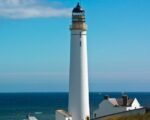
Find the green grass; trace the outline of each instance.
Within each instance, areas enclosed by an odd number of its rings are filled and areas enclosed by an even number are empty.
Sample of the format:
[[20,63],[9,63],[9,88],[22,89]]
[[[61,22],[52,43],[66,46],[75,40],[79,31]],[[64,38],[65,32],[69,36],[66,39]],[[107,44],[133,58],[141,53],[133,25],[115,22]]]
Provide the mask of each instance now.
[[148,114],[140,115],[134,115],[130,116],[118,117],[109,118],[108,120],[150,120],[150,113],[146,113]]

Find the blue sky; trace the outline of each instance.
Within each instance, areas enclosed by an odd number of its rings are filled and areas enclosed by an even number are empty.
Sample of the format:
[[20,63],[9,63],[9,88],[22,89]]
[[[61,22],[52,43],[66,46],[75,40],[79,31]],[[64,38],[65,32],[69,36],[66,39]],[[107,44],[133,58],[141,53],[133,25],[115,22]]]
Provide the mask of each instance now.
[[[4,0],[0,0],[0,92],[41,92],[64,91],[68,91],[69,76],[69,65],[70,43],[70,35],[69,26],[71,23],[71,11],[78,1],[79,0]],[[88,42],[89,64],[89,71],[90,91],[145,91],[150,91],[149,83],[150,85],[150,31],[150,0],[83,0],[82,5],[86,12],[86,19],[88,26]]]

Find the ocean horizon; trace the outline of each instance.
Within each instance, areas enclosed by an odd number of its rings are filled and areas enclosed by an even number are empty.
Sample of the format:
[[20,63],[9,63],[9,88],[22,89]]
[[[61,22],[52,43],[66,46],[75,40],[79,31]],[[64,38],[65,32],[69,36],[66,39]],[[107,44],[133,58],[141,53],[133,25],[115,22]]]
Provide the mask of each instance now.
[[[68,105],[68,92],[29,92],[25,92],[23,93],[0,93],[0,120],[21,120],[25,119],[26,115],[30,114],[35,116],[40,120],[55,120],[55,111],[59,109],[63,109],[67,111]],[[90,110],[91,114],[97,108],[99,103],[104,99],[102,98],[106,95],[108,95],[111,97],[119,98],[121,97],[123,93],[121,92],[90,92]],[[129,97],[130,98],[137,98],[142,106],[146,107],[150,107],[150,92],[126,92],[123,94],[127,94]]]

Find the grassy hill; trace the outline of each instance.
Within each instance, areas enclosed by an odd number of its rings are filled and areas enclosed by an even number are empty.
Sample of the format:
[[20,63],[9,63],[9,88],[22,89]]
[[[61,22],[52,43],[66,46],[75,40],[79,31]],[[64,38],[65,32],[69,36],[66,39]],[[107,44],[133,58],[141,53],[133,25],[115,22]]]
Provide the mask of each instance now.
[[118,117],[114,118],[116,117],[107,119],[110,120],[150,120],[150,113],[147,113],[143,115],[136,115],[130,116]]

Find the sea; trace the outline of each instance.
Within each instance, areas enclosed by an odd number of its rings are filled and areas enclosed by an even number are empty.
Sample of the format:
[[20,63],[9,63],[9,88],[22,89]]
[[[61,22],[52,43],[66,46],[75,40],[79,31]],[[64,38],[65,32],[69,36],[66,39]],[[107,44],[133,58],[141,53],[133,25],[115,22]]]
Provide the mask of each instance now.
[[[28,114],[35,116],[39,119],[37,120],[55,120],[55,111],[58,109],[63,109],[67,111],[68,105],[68,93],[60,93],[56,92],[58,93],[0,93],[0,120],[24,120]],[[126,94],[130,97],[128,98],[137,98],[142,106],[146,107],[150,107],[150,92],[130,92],[126,93],[116,92],[94,92],[90,93],[90,106],[91,114],[97,107],[98,109],[98,104],[102,101],[104,96],[107,95],[108,95],[111,97],[119,98],[123,95],[121,94]]]

